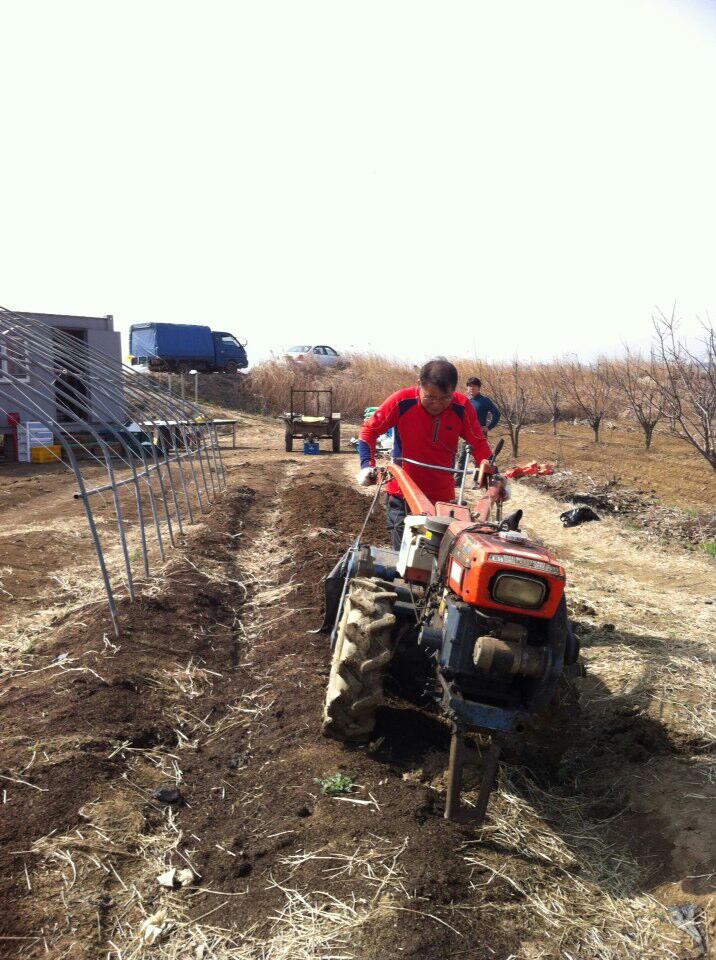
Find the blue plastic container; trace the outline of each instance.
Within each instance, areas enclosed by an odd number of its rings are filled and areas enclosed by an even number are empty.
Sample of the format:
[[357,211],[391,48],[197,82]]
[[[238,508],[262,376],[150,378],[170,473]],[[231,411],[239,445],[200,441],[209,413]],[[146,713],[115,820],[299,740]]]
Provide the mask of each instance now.
[[303,446],[304,454],[311,455],[315,455],[319,454],[319,442],[305,441]]

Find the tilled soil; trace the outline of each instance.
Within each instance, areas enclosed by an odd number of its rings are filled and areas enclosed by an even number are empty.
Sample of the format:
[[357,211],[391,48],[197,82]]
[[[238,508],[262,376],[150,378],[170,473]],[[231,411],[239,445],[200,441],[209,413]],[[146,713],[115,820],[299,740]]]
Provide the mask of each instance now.
[[[703,723],[690,723],[692,712],[702,716],[702,688],[694,683],[688,713],[649,696],[635,660],[652,644],[654,671],[663,668],[659,631],[638,632],[616,604],[601,614],[587,578],[573,597],[573,611],[590,660],[602,658],[581,686],[582,700],[547,734],[556,750],[514,755],[503,769],[484,829],[449,824],[442,819],[448,731],[437,715],[395,693],[381,713],[373,745],[352,749],[319,736],[329,656],[326,636],[310,632],[320,623],[323,578],[360,528],[370,501],[348,483],[346,457],[292,458],[258,445],[231,460],[228,492],[135,603],[121,603],[121,637],[115,639],[102,604],[83,609],[54,626],[3,682],[0,702],[1,848],[0,956],[91,958],[109,956],[280,958],[598,957],[699,956],[699,942],[674,926],[652,893],[668,906],[696,904],[696,933],[705,938],[712,881],[707,832],[698,822],[714,793],[707,766],[713,739]],[[155,879],[170,865],[193,870],[194,884],[171,893]],[[339,772],[355,782],[350,794],[323,795],[319,782]],[[558,537],[538,493],[529,492],[534,515]],[[477,742],[467,769],[468,801],[480,773]],[[149,916],[158,931],[157,943],[142,946],[140,934]],[[373,543],[386,541],[380,514],[366,531]],[[688,655],[706,660],[712,651],[694,636]],[[628,676],[617,669],[624,661],[636,664]]]

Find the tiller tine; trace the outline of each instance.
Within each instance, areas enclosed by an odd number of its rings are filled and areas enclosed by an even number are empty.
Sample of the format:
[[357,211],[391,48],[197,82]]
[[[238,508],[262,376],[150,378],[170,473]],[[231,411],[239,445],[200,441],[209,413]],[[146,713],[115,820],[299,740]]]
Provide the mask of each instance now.
[[483,822],[491,794],[495,783],[501,749],[501,745],[492,738],[484,758],[482,777],[476,805],[473,809],[461,807],[462,778],[464,759],[464,743],[465,729],[454,723],[452,733],[447,778],[447,786],[446,803],[444,815],[445,819],[456,822],[466,822],[477,826]]

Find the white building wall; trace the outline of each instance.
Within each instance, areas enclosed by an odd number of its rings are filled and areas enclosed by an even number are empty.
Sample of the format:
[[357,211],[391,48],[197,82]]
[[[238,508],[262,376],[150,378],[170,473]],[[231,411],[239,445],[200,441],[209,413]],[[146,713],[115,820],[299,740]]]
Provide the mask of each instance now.
[[85,332],[87,346],[104,354],[105,358],[101,365],[90,360],[87,380],[89,421],[94,424],[100,424],[109,420],[124,421],[121,398],[115,390],[111,403],[98,404],[96,386],[107,378],[108,370],[117,375],[121,369],[121,348],[120,333],[113,331],[113,316],[87,317],[69,315],[25,313],[25,315],[47,326],[48,342],[44,349],[30,345],[28,349],[29,375],[27,381],[16,385],[3,376],[0,367],[0,429],[7,429],[7,413],[18,412],[22,421],[38,419],[38,414],[29,408],[29,403],[38,404],[47,420],[62,419],[56,404],[53,370],[48,369],[46,360],[41,363],[37,358],[41,353],[46,359],[50,354],[51,327]]

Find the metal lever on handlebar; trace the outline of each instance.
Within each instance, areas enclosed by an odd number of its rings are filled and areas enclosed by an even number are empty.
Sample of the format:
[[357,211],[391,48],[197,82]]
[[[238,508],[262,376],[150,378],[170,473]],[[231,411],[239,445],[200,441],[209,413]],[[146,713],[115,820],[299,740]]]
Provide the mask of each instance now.
[[464,493],[470,458],[472,454],[472,449],[470,444],[465,444],[464,461],[462,472],[462,476],[458,501],[458,505],[465,505]]
[[396,458],[396,462],[409,463],[418,466],[442,472],[448,472],[454,474],[458,474],[463,472],[462,469],[453,468],[440,466],[426,463],[402,456]]
[[494,465],[496,458],[501,451],[504,445],[504,438],[500,438],[491,456],[487,461],[483,461],[480,466],[477,481],[477,486],[481,488],[486,487],[485,478],[485,464]]

